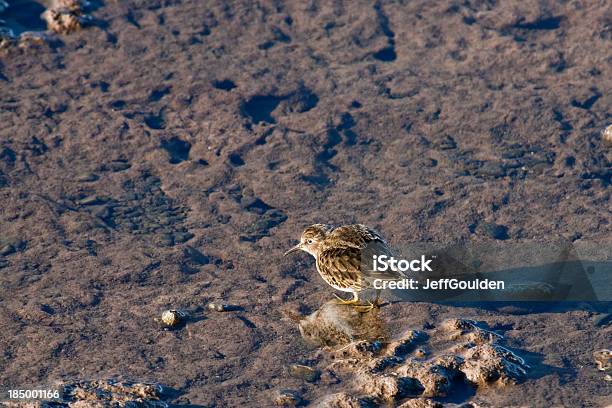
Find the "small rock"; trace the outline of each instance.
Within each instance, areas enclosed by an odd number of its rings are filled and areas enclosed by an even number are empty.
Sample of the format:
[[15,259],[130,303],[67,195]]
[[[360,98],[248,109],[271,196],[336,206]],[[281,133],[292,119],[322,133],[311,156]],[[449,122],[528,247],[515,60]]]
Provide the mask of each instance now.
[[207,306],[208,309],[214,311],[221,312],[228,311],[228,306],[223,304],[210,302]]
[[163,324],[166,328],[173,328],[177,327],[183,323],[184,323],[186,316],[184,312],[176,310],[167,310],[162,313],[161,320]]
[[297,364],[293,364],[289,366],[289,376],[296,378],[301,379],[308,382],[316,382],[320,378],[320,374],[319,370],[313,368],[308,366]]
[[602,139],[608,146],[612,146],[612,125],[608,125],[602,132]]
[[417,348],[414,353],[415,357],[420,358],[424,358],[427,354],[427,353],[424,349],[420,348]]
[[302,403],[302,399],[297,391],[289,390],[279,390],[275,399],[275,404],[279,406],[288,407],[294,407],[299,405]]

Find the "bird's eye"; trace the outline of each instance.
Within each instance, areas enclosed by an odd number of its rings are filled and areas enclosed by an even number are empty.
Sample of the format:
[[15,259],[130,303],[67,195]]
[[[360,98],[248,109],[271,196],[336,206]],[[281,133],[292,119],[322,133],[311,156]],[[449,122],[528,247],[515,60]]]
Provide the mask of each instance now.
[[308,239],[307,242],[307,244],[313,244],[314,243],[313,239]]

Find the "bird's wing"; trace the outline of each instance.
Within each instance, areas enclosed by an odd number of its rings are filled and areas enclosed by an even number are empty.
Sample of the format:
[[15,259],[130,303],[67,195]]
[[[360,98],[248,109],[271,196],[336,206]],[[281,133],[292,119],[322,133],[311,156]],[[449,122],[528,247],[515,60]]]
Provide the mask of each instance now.
[[361,270],[361,253],[360,249],[352,247],[335,247],[329,248],[322,251],[317,258],[317,267],[324,279],[333,285],[359,290],[366,288],[369,284],[363,277]]
[[354,225],[349,225],[336,228],[329,234],[328,239],[339,243],[344,246],[358,248],[363,248],[374,242],[378,242],[387,246],[386,242],[378,232],[361,224],[356,224]]
[[375,279],[388,280],[398,280],[406,277],[399,272],[390,270],[384,271],[373,271],[373,257],[376,255],[382,255],[393,256],[392,252],[387,243],[378,232],[365,226],[360,224],[355,225],[338,227],[330,233],[329,241],[334,242],[335,249],[341,248],[346,251],[350,250],[354,251],[353,258],[358,265],[361,277],[366,281],[371,282]]

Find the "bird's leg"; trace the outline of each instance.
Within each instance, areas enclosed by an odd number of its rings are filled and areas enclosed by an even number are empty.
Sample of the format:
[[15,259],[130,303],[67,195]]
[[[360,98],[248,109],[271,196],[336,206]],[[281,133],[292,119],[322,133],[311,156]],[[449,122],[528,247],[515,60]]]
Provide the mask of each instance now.
[[354,305],[358,303],[359,301],[357,292],[353,292],[353,298],[349,300],[346,300],[335,294],[334,295],[337,299],[338,303],[344,305]]
[[379,300],[381,292],[381,290],[377,288],[376,293],[376,297],[374,301],[368,301],[367,304],[354,306],[356,307],[354,308],[359,312],[365,313],[370,311],[374,309],[375,308],[379,307]]

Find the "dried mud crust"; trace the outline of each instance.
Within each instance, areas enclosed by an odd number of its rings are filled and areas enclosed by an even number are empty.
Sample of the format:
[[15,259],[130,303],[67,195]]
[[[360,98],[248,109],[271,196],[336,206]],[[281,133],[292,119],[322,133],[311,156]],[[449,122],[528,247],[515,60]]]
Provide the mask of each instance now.
[[308,340],[325,346],[317,355],[320,362],[315,369],[342,384],[343,391],[323,398],[313,405],[324,407],[358,406],[359,401],[375,406],[449,406],[431,399],[473,394],[478,389],[492,387],[498,389],[525,381],[531,368],[524,359],[507,347],[502,336],[488,329],[485,324],[466,319],[452,319],[442,322],[439,328],[424,330],[409,330],[389,339],[387,331],[379,330],[377,335],[359,331],[362,326],[373,327],[373,321],[381,318],[376,311],[368,316],[329,301],[320,310],[300,320],[299,324],[302,335]]
[[[451,243],[463,240],[547,241],[551,236],[610,246],[610,148],[601,131],[610,125],[609,9],[605,3],[520,1],[493,2],[243,1],[109,1],[89,14],[100,23],[32,49],[9,46],[0,60],[0,389],[82,379],[120,378],[163,383],[184,392],[173,403],[225,406],[270,406],[279,390],[294,390],[304,403],[349,390],[324,370],[314,383],[286,374],[293,364],[309,366],[314,347],[302,340],[298,326],[282,312],[287,308],[305,313],[319,309],[332,295],[307,257],[282,258],[307,223],[363,223],[380,231],[394,247],[421,241]],[[538,375],[497,393],[478,386],[477,398],[484,406],[609,406],[607,385],[591,353],[610,347],[609,307],[586,305],[522,310],[401,302],[382,309],[398,329],[419,328],[427,321],[438,328],[444,320],[464,317],[506,328],[505,337],[522,352],[540,355],[539,364],[528,363]],[[198,310],[202,316],[179,330],[164,331],[156,320],[164,310]],[[205,308],[208,303],[237,305],[231,312]]]

